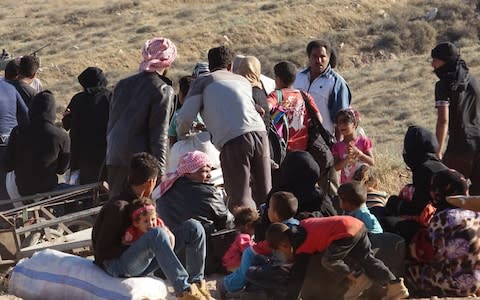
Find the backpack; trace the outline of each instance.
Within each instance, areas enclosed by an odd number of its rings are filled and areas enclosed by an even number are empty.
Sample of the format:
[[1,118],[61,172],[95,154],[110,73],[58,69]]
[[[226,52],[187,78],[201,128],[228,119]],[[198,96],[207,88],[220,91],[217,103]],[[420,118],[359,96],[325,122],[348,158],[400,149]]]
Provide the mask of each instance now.
[[[277,107],[271,114],[271,121],[268,129],[267,127],[270,147],[270,152],[271,160],[275,162],[279,166],[283,161],[287,153],[288,129],[288,120],[285,112],[281,108]],[[281,90],[276,90],[278,102],[278,106],[280,106],[282,99],[282,95]]]
[[310,120],[310,124],[308,130],[308,136],[309,134],[307,151],[311,154],[320,167],[321,174],[321,178],[329,173],[329,171],[334,165],[334,159],[331,150],[332,147],[335,142],[335,137],[328,131],[324,128],[313,108],[308,100],[307,95],[302,91],[300,91],[304,100],[306,109]]

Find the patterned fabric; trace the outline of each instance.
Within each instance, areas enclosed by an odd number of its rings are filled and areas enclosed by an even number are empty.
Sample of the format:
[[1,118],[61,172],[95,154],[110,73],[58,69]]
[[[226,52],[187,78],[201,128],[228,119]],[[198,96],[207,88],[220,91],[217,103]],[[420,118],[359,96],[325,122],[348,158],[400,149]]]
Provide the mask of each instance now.
[[[355,162],[349,163],[344,167],[341,171],[340,179],[342,184],[352,181],[352,178],[355,172],[364,162],[357,160]],[[372,141],[368,137],[364,136],[357,136],[353,142],[358,149],[364,153],[371,151],[373,146]],[[332,154],[337,157],[341,160],[346,159],[348,155],[348,145],[345,141],[341,141],[334,144],[332,150]]]
[[407,266],[407,278],[411,287],[416,290],[415,296],[422,297],[435,295],[441,297],[455,297],[476,295],[480,287],[480,241],[479,237],[480,227],[480,213],[467,210],[459,209],[455,208],[442,211],[436,214],[431,220],[428,228],[429,234],[433,248],[433,253],[431,261],[424,263],[420,263]]
[[169,39],[165,38],[154,38],[145,42],[142,52],[143,60],[140,65],[140,70],[148,72],[154,72],[168,68],[172,64],[175,59],[177,55],[177,50],[175,45]]
[[172,187],[176,180],[186,174],[193,173],[206,166],[211,166],[210,160],[207,154],[203,152],[199,151],[195,151],[191,152],[188,152],[181,156],[178,163],[177,170],[173,173],[167,174],[167,179],[163,181],[160,185],[160,197],[164,194]]

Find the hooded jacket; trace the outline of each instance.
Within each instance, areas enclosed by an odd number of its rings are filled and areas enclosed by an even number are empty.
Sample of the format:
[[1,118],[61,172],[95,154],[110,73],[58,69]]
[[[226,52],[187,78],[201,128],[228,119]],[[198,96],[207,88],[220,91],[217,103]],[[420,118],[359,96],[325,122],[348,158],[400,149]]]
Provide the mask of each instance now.
[[107,165],[127,167],[131,157],[134,153],[147,152],[156,157],[160,162],[160,176],[165,174],[168,145],[168,138],[167,133],[169,121],[173,106],[174,92],[169,79],[156,73],[141,72],[120,81],[114,89],[111,103],[107,134],[107,150],[106,159]]
[[467,150],[480,151],[480,86],[476,78],[469,74],[468,68],[463,60],[458,58],[447,61],[444,65],[438,68],[434,71],[440,80],[436,82],[435,91],[435,97],[436,105],[443,105],[448,102],[449,110],[449,139],[447,149],[454,151],[463,151]]
[[67,169],[70,156],[70,141],[67,133],[54,125],[56,117],[56,108],[54,96],[50,91],[45,91],[36,95],[33,99],[29,112],[30,120],[30,124],[23,126],[17,126],[12,131],[7,149],[6,160],[7,171],[15,170],[16,182],[20,195],[25,196],[45,192],[52,191],[58,183],[57,174],[63,174]]
[[434,134],[425,128],[418,126],[410,126],[408,129],[404,139],[404,151],[403,155],[404,161],[411,170],[412,174],[413,183],[415,190],[411,202],[403,202],[400,213],[408,215],[419,215],[427,204],[431,201],[430,190],[431,180],[434,175],[440,171],[448,169],[445,165],[436,158],[436,152],[439,146],[436,138]]
[[[63,125],[66,130],[70,130],[71,146],[71,159],[70,166],[71,170],[80,170],[80,184],[84,184],[97,182],[99,178],[99,173],[104,163],[106,152],[107,142],[106,137],[109,112],[109,107],[112,93],[106,88],[107,82],[106,77],[101,69],[94,67],[87,67],[78,77],[78,81],[85,90],[74,95],[66,109],[71,111],[62,120]],[[106,179],[105,176],[100,176],[100,179]]]

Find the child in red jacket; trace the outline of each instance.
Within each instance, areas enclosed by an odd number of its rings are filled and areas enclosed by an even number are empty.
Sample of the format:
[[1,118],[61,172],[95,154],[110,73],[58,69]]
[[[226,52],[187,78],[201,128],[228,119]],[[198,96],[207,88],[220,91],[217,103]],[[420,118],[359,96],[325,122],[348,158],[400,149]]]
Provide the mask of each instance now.
[[164,223],[161,219],[157,217],[156,211],[154,203],[150,198],[145,197],[141,197],[132,201],[128,210],[130,212],[131,220],[132,224],[128,227],[122,239],[122,244],[126,245],[130,245],[140,238],[145,232],[154,227],[161,227],[165,229],[170,238],[170,243],[173,250],[174,246],[175,240],[173,233],[166,227]]
[[[371,280],[386,285],[387,289],[384,299],[392,300],[405,298],[409,295],[402,278],[398,278],[378,259],[374,257],[365,227],[361,221],[349,216],[333,216],[321,218],[311,218],[301,221],[299,226],[290,228],[284,224],[278,223],[272,224],[267,231],[267,240],[271,249],[275,249],[282,253],[291,261],[295,263],[295,257],[302,254],[311,255],[323,251],[322,262],[323,267],[332,272],[344,275],[352,282],[343,299],[357,299],[363,291],[371,286]],[[300,276],[293,277],[288,288],[287,299],[297,299],[304,279],[305,273]],[[348,257],[352,259],[363,268],[363,272],[354,271],[343,260]]]

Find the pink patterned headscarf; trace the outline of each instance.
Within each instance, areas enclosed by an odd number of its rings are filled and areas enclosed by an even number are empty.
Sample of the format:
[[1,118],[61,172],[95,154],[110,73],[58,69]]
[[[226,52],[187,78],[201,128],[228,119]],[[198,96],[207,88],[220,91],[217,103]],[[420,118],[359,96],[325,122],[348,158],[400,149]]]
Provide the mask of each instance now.
[[142,52],[143,60],[140,65],[140,70],[148,72],[156,72],[156,71],[168,68],[173,62],[177,55],[177,51],[176,47],[170,39],[164,38],[153,38],[145,42]]
[[199,151],[194,151],[192,152],[188,152],[181,156],[176,171],[172,173],[167,174],[167,179],[160,183],[160,196],[166,193],[173,185],[175,181],[186,174],[193,173],[206,166],[212,166],[208,155],[203,152]]

